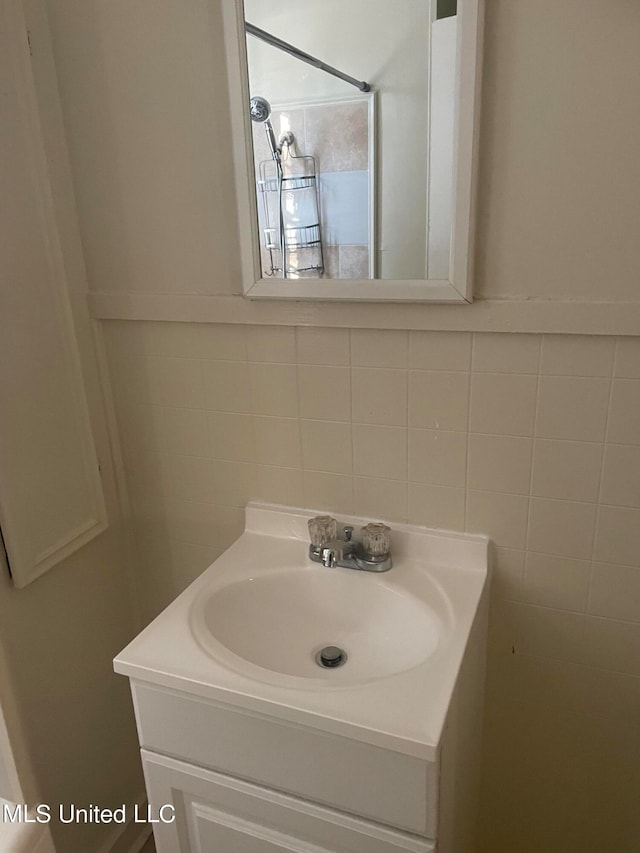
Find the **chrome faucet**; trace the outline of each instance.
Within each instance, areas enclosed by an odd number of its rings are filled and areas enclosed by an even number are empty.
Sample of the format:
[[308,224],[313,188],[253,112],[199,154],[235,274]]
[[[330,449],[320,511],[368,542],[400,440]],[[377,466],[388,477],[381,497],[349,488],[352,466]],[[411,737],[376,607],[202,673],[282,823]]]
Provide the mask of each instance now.
[[366,571],[381,572],[389,570],[392,566],[392,559],[390,549],[390,527],[380,523],[370,523],[361,529],[359,538],[353,539],[354,529],[352,525],[342,525],[340,537],[338,533],[338,523],[332,516],[315,516],[308,523],[311,542],[309,549],[309,556],[312,561],[321,563],[327,567],[341,567]]

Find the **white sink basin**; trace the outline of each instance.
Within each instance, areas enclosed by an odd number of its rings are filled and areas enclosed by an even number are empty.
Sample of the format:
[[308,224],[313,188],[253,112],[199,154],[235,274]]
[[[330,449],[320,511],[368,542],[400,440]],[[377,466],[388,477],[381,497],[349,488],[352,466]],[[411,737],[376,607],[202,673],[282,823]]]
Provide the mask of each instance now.
[[[115,670],[133,679],[320,730],[431,760],[437,755],[454,689],[464,660],[484,646],[487,607],[488,541],[485,537],[392,524],[393,567],[385,574],[327,567],[309,561],[307,521],[315,511],[249,503],[244,534],[135,639],[115,660]],[[316,663],[316,654],[325,646],[339,646],[347,655],[344,665],[327,670]],[[340,516],[340,521],[358,527],[370,520]]]
[[[275,674],[302,680],[300,686],[308,686],[308,678],[338,685],[385,677],[417,666],[433,654],[450,621],[448,603],[442,590],[426,575],[409,570],[376,574],[341,568],[330,569],[312,562],[291,568],[270,569],[259,573],[252,572],[204,594],[196,601],[192,615],[192,627],[198,640],[210,654],[246,672],[248,663],[265,671],[250,670],[254,676],[273,682]],[[337,668],[323,668],[315,657],[326,646],[337,646],[347,654],[344,664]]]

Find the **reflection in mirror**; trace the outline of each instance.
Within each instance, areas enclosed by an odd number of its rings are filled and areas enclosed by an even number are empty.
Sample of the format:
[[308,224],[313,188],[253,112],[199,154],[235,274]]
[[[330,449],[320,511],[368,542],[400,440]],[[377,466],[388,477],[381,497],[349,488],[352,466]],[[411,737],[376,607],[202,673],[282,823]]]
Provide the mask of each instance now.
[[456,35],[456,16],[438,19],[436,0],[402,0],[401,4],[378,0],[244,0],[244,12],[247,25],[247,53],[261,269],[263,278],[398,279],[448,279],[451,233]]

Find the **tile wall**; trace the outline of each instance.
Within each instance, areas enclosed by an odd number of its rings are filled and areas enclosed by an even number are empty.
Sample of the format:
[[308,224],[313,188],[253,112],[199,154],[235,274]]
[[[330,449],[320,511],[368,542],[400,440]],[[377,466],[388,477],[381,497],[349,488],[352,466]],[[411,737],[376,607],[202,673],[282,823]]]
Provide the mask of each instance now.
[[198,324],[109,322],[104,323],[139,555],[139,585],[150,618],[242,532],[244,503],[251,498],[489,534],[495,541],[486,732],[483,816],[485,853],[547,851],[593,850],[636,851],[640,825],[634,803],[640,796],[640,757],[635,734],[640,716],[640,338],[384,331]]

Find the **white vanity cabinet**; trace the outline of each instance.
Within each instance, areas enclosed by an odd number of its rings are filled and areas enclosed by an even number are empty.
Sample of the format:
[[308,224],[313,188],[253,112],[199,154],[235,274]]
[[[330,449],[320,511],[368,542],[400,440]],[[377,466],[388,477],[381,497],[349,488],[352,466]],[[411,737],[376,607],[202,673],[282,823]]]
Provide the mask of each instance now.
[[[158,853],[270,853],[281,850],[309,853],[394,853],[402,850],[423,853],[437,849],[429,837],[435,835],[438,792],[437,765],[355,740],[347,739],[151,685],[132,682],[149,801],[154,818],[161,821],[154,826]],[[168,824],[161,820],[170,814],[169,804],[175,808],[175,820]]]
[[[158,814],[163,804],[172,803],[175,809],[175,819],[171,822],[159,822],[154,828],[157,853],[251,853],[277,853],[283,851],[307,853],[423,853],[436,850],[432,843],[279,792],[143,750],[143,765],[153,813]],[[165,808],[165,821],[169,818],[170,810]]]
[[[250,504],[244,535],[116,657],[115,668],[130,680],[158,853],[408,853],[474,853],[485,657],[488,590],[487,539],[399,525],[394,529],[394,565],[390,572],[378,574],[327,567],[308,561],[307,511]],[[343,669],[319,670],[315,651],[334,638],[349,652]],[[213,639],[235,620],[249,634],[250,645],[241,656]],[[435,643],[424,646],[416,666],[415,643],[434,626]],[[317,637],[310,631],[312,608],[322,607]],[[272,669],[248,660],[266,648]],[[225,642],[244,641],[244,632],[230,631]],[[407,632],[406,620],[417,619],[418,633]],[[286,623],[287,609],[296,611],[294,623]],[[407,606],[397,612],[395,598]],[[356,630],[364,618],[369,628]],[[244,614],[245,600],[253,607]],[[266,645],[255,646],[258,635]]]

